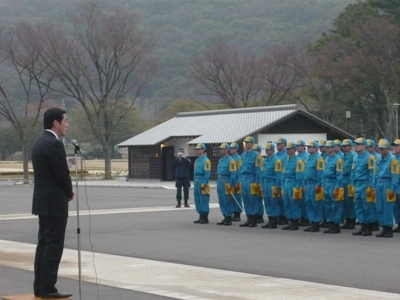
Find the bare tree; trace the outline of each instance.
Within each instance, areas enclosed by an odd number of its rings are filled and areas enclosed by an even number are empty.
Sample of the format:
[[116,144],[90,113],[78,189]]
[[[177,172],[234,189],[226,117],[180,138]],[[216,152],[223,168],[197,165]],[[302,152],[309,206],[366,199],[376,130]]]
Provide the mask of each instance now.
[[21,23],[17,27],[7,30],[2,30],[3,35],[0,47],[1,52],[0,73],[0,114],[10,123],[21,143],[23,158],[24,184],[29,183],[28,160],[28,148],[29,144],[32,140],[32,135],[37,124],[41,109],[45,101],[51,97],[49,87],[54,78],[47,65],[40,64],[40,57],[42,48],[37,38],[38,34],[38,27],[29,24]]
[[189,68],[192,77],[198,85],[196,92],[198,95],[209,96],[216,96],[224,103],[232,108],[253,106],[260,97],[261,83],[260,77],[258,73],[258,63],[256,55],[250,51],[245,54],[241,54],[223,41],[219,40],[215,40],[207,50],[199,57],[193,60]]
[[153,37],[141,28],[138,14],[125,11],[121,8],[107,11],[101,9],[96,5],[91,3],[84,6],[79,13],[70,16],[73,30],[72,34],[63,30],[58,30],[53,26],[46,28],[46,38],[43,42],[46,48],[46,52],[42,57],[43,61],[49,64],[62,85],[54,89],[66,96],[77,100],[81,105],[88,119],[92,130],[97,140],[102,147],[105,154],[105,179],[111,178],[111,171],[112,137],[122,118],[132,109],[135,102],[155,71],[156,60],[150,55],[153,45]]

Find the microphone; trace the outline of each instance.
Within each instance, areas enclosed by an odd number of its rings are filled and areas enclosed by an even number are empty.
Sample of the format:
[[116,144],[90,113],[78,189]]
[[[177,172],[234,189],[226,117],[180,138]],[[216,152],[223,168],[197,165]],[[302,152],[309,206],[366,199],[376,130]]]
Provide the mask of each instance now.
[[79,145],[75,139],[73,139],[72,141],[71,139],[71,144],[75,147],[75,151],[78,152],[82,153],[81,152]]

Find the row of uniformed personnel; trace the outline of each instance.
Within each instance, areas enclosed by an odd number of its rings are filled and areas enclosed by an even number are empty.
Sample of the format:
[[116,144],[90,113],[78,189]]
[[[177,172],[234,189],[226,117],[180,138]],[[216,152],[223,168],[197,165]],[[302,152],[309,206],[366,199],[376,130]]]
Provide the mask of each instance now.
[[[283,230],[298,230],[300,225],[311,225],[303,231],[319,232],[321,220],[325,219],[327,229],[323,233],[340,233],[340,228],[355,229],[356,218],[361,225],[361,229],[352,235],[370,236],[372,230],[379,230],[379,224],[383,231],[376,236],[381,237],[392,237],[393,215],[397,224],[400,222],[400,191],[399,178],[400,140],[396,140],[391,145],[386,139],[381,139],[377,146],[381,155],[376,153],[374,141],[359,138],[354,141],[347,139],[342,142],[338,140],[332,141],[288,142],[283,138],[278,138],[275,143],[269,142],[265,144],[265,159],[260,154],[262,147],[256,144],[254,138],[249,136],[244,139],[245,149],[241,156],[237,153],[238,145],[224,143],[220,145],[221,155],[217,170],[218,179],[217,184],[218,201],[224,218],[218,225],[231,225],[233,221],[240,221],[240,214],[243,209],[248,219],[240,227],[256,227],[258,222],[263,222],[264,207],[269,220],[262,228],[277,228],[277,225],[286,225]],[[199,144],[195,147],[199,157],[195,162],[194,177],[194,195],[196,208],[200,218],[194,223],[208,223],[209,204],[209,193],[208,180],[212,164],[204,154],[205,144]],[[340,222],[345,218],[345,224],[339,227]],[[393,146],[394,154],[388,149]],[[400,232],[399,225],[394,231]]]

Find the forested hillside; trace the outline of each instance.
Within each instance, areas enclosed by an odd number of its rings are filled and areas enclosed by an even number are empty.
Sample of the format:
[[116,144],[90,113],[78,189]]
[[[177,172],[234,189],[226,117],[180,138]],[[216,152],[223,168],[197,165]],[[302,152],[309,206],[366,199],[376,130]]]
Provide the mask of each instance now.
[[[254,51],[261,51],[271,46],[290,40],[301,42],[310,42],[316,40],[323,32],[332,28],[332,22],[345,7],[357,0],[252,0],[248,1],[238,0],[203,0],[199,1],[187,0],[117,0],[111,1],[97,0],[96,3],[102,7],[122,5],[128,10],[134,10],[140,12],[143,26],[152,31],[156,39],[155,53],[158,57],[159,65],[157,75],[141,95],[141,100],[149,100],[154,113],[166,108],[172,101],[178,98],[191,98],[196,97],[193,91],[193,83],[189,78],[187,69],[189,62],[203,52],[213,38],[222,38],[231,45],[243,51],[250,49]],[[14,24],[21,21],[34,22],[40,22],[47,18],[59,21],[66,20],[68,12],[72,11],[84,1],[74,0],[21,0],[17,1],[4,0],[0,2],[0,23]]]

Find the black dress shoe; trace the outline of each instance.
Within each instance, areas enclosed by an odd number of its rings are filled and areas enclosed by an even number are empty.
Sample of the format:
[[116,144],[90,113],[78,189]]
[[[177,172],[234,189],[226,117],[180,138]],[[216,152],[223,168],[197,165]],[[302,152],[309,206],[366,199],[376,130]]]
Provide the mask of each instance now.
[[58,291],[58,292],[46,294],[41,295],[41,299],[58,299],[67,298],[72,296],[73,295],[69,293],[65,293]]

